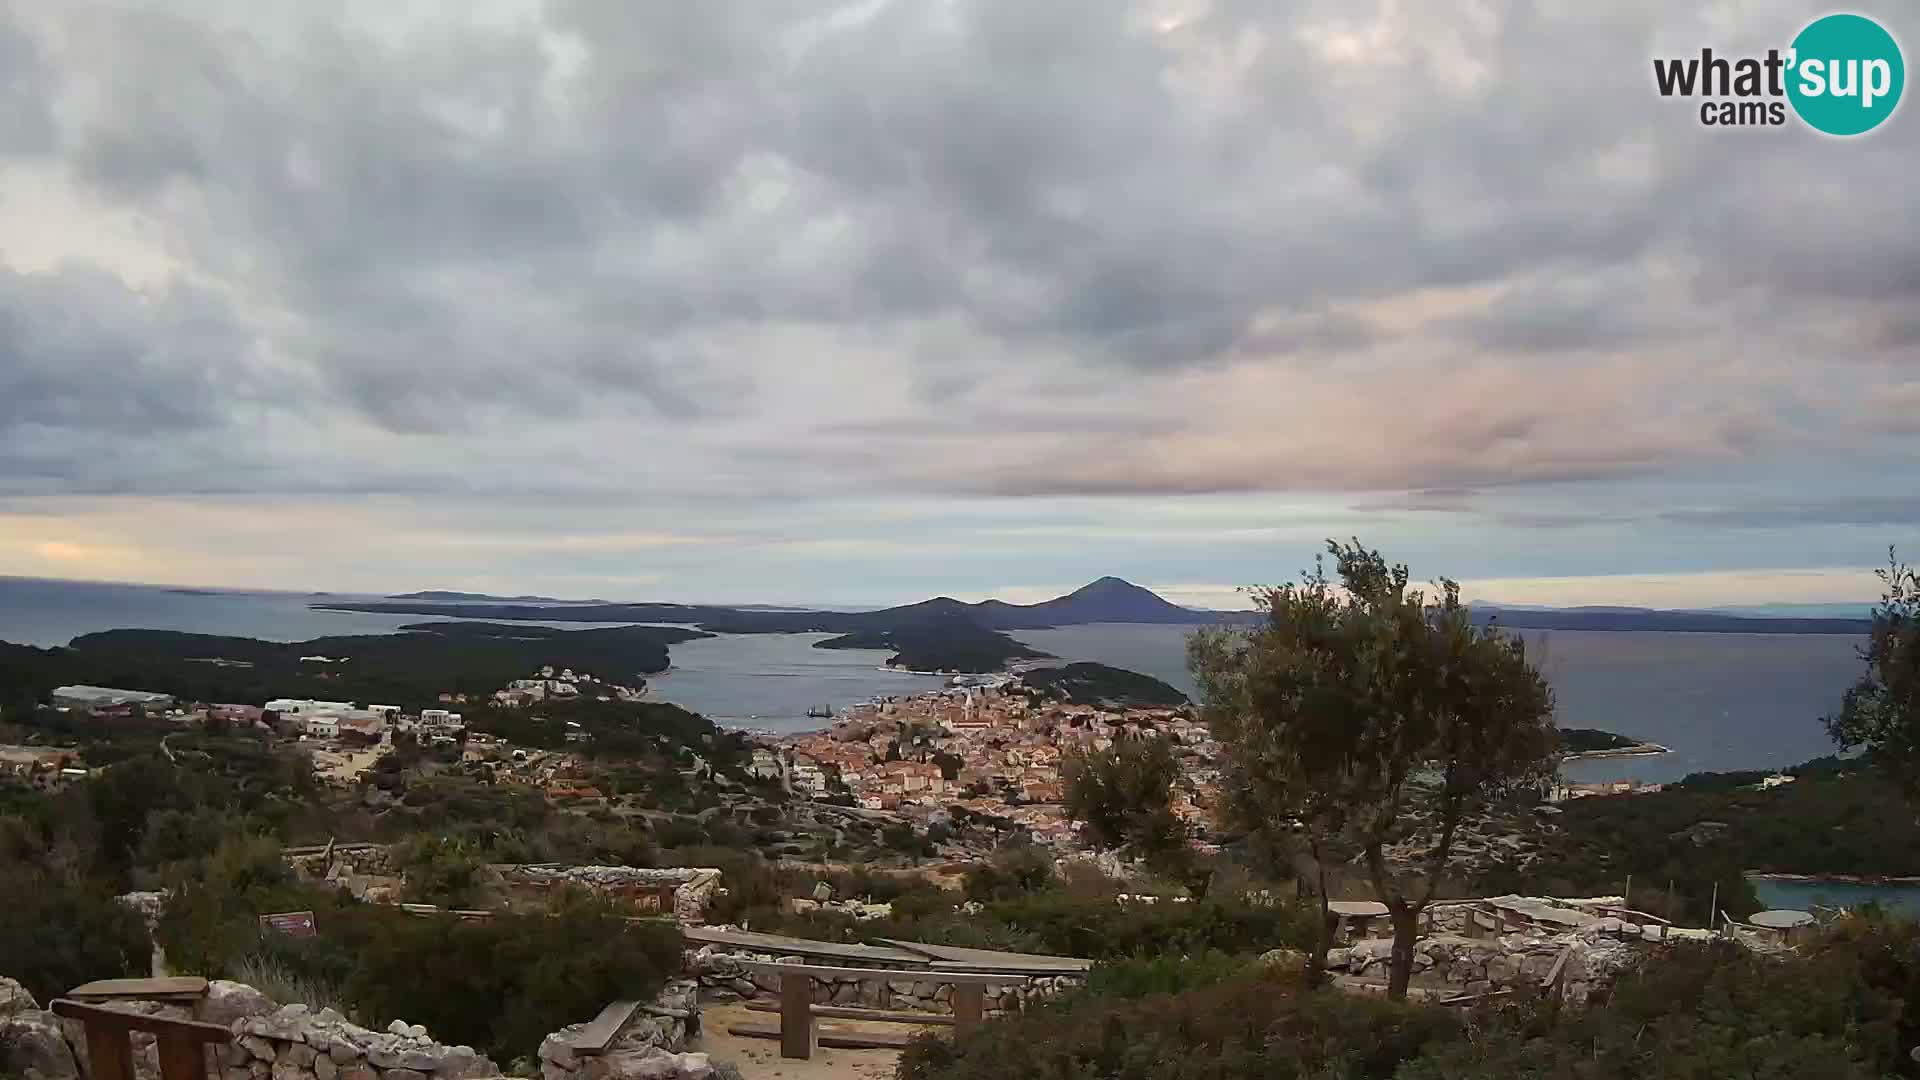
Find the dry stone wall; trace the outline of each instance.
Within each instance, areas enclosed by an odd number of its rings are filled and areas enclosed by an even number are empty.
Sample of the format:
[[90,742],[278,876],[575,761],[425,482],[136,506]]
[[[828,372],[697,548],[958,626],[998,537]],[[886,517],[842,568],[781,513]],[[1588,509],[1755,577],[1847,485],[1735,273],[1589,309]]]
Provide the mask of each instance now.
[[500,1075],[496,1064],[467,1045],[448,1046],[432,1041],[423,1027],[396,1020],[383,1032],[356,1026],[330,1008],[314,1010],[303,1004],[293,1004],[233,1022],[236,1039],[224,1049],[222,1080],[466,1080]]
[[[279,1005],[245,984],[215,980],[204,997],[192,1005],[147,1001],[117,1001],[107,1007],[137,1014],[218,1024],[233,1030],[235,1038],[224,1046],[208,1046],[208,1075],[219,1080],[472,1080],[500,1075],[494,1063],[468,1046],[447,1046],[431,1040],[424,1028],[397,1020],[384,1032],[355,1026],[331,1008],[315,1010],[304,1004]],[[0,1074],[21,1076],[26,1080],[86,1080],[91,1076],[82,1024],[42,1011],[18,984],[0,977],[0,1034],[15,1036],[7,1061],[0,1061]],[[160,1069],[153,1035],[135,1031],[131,1037],[136,1080],[159,1080]]]
[[622,866],[601,866],[502,865],[494,867],[511,886],[532,886],[545,889],[562,884],[575,885],[600,894],[630,897],[652,891],[671,891],[671,911],[663,904],[662,914],[670,914],[680,922],[694,924],[704,923],[706,910],[720,884],[721,872],[713,868],[641,868]]
[[725,1066],[715,1066],[705,1054],[683,1052],[688,1040],[698,1036],[700,1029],[699,987],[694,980],[680,980],[669,984],[651,1002],[643,1003],[602,1054],[581,1054],[574,1049],[574,1041],[588,1025],[574,1024],[548,1035],[539,1048],[542,1080],[709,1080],[719,1075]]
[[22,1080],[75,1080],[79,1074],[78,1063],[67,1041],[59,1017],[41,1009],[33,996],[14,980],[0,976],[0,1076],[18,1077]]
[[[688,954],[687,967],[699,984],[703,995],[712,1000],[778,999],[780,975],[746,968],[745,961],[799,964],[818,963],[801,956],[763,953],[707,945]],[[878,981],[856,978],[814,979],[813,986],[814,1003],[950,1014],[952,987],[936,981],[937,975],[929,971],[926,979]],[[993,1012],[1012,1008],[1029,999],[1044,999],[1081,984],[1079,975],[1034,977],[1026,987],[985,987],[986,1011]],[[879,966],[850,961],[834,961],[833,966],[869,968]],[[903,968],[903,964],[891,963],[883,966],[894,971]]]
[[[1596,926],[1561,934],[1512,934],[1493,937],[1469,937],[1443,933],[1420,939],[1415,946],[1415,975],[1472,994],[1544,985],[1558,963],[1561,967],[1553,987],[1569,1002],[1584,1003],[1594,991],[1610,984],[1613,975],[1650,947],[1639,926],[1623,926],[1619,920],[1607,920]],[[1368,938],[1328,952],[1329,970],[1383,978],[1391,961],[1392,941],[1384,938]]]

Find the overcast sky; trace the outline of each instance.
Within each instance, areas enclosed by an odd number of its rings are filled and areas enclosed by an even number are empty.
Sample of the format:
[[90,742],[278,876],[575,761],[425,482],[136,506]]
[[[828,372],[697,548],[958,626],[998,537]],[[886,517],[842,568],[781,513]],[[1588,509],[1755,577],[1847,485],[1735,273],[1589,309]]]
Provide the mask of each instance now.
[[[1796,126],[1716,132],[1652,90],[1653,56],[1781,48],[1825,3],[982,0],[409,2],[12,0],[0,4],[0,574],[365,591],[447,588],[635,599],[867,603],[949,594],[1030,599],[1116,573],[1190,602],[1232,604],[1232,587],[1293,577],[1327,535],[1353,535],[1492,600],[1675,605],[1867,599],[1889,543],[1920,553],[1920,125],[1911,103],[1870,137],[1834,141]],[[1912,7],[1880,3],[1886,26],[1920,43]]]

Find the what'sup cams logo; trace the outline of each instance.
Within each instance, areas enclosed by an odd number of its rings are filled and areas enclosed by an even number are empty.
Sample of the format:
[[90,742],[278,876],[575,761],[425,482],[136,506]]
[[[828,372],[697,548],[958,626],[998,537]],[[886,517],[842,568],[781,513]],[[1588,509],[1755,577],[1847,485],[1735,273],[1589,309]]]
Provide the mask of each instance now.
[[1892,35],[1874,20],[1855,14],[1830,14],[1804,26],[1786,50],[1770,49],[1764,56],[1726,57],[1704,47],[1698,56],[1653,60],[1655,83],[1661,97],[1700,98],[1698,121],[1708,127],[1782,126],[1788,122],[1788,107],[1803,123],[1824,134],[1844,137],[1864,134],[1883,124],[1897,109],[1905,83],[1902,52]]

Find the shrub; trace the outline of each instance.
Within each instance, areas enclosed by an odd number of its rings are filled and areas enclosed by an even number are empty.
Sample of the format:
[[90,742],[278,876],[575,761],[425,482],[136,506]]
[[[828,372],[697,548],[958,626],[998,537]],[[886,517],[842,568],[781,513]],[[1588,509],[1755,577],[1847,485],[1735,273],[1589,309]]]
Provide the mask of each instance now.
[[1556,1009],[1545,1003],[1491,1014],[1473,1040],[1445,1047],[1400,1072],[1401,1080],[1477,1080],[1521,1076],[1576,1076],[1593,1080],[1680,1080],[1693,1077],[1868,1078],[1913,1070],[1901,1024],[1904,1006],[1893,985],[1874,986],[1863,958],[1885,944],[1884,937],[1863,949],[1827,948],[1809,958],[1765,958],[1734,944],[1682,945],[1660,951],[1617,979],[1609,1005],[1578,1011]]
[[7,903],[0,904],[0,972],[19,981],[43,1004],[82,983],[96,979],[147,974],[152,952],[145,926],[138,914],[121,904],[105,886],[95,882],[65,882],[35,873],[9,878]]
[[374,1027],[398,1018],[425,1025],[436,1039],[484,1048],[498,1061],[510,1061],[534,1054],[543,1036],[565,1025],[590,1019],[610,1000],[650,998],[680,965],[681,938],[677,929],[667,924],[629,923],[609,901],[581,896],[565,896],[550,915],[507,915],[473,923],[450,917],[388,919],[378,925],[346,987],[357,1014]]
[[227,969],[227,977],[252,987],[280,1004],[305,1003],[316,1009],[330,1007],[351,1018],[356,1018],[340,984],[313,975],[310,971],[288,961],[271,948],[264,949],[244,956]]
[[1458,1038],[1460,1022],[1443,1012],[1328,991],[1308,992],[1297,981],[1253,975],[1182,993],[1119,999],[1086,994],[1039,1005],[988,1024],[950,1042],[930,1037],[918,1038],[901,1057],[900,1080],[1005,1080],[1010,1077],[1046,1077],[1052,1080],[1280,1080],[1308,1077],[1386,1078],[1428,1045]]
[[1174,994],[1247,976],[1252,966],[1247,958],[1215,950],[1209,950],[1191,957],[1173,956],[1142,956],[1106,961],[1096,964],[1089,973],[1085,989],[1087,993],[1105,997],[1136,998],[1157,994]]
[[1259,952],[1278,947],[1305,948],[1311,943],[1312,916],[1306,907],[1297,904],[1263,905],[1232,897],[1217,897],[1195,902],[1119,903],[1112,900],[1078,898],[1062,892],[1048,892],[987,906],[987,916],[1038,941],[1040,951],[1102,959],[1144,955],[1186,955],[1212,950],[1227,952]]
[[459,840],[422,835],[404,842],[393,849],[394,860],[403,870],[407,898],[412,901],[452,908],[473,908],[484,903],[486,888],[486,862],[476,851]]
[[1003,850],[987,861],[974,864],[966,872],[964,890],[969,900],[980,902],[1015,899],[1028,894],[1049,888],[1055,881],[1054,861],[1050,853],[1038,847],[1022,844]]

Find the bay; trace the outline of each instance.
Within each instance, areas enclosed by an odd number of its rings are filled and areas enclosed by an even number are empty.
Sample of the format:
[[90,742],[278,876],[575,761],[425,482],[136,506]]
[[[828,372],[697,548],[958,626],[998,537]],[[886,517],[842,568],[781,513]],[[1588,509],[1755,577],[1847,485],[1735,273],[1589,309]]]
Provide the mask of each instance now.
[[810,708],[825,706],[835,711],[882,696],[915,694],[944,686],[943,678],[885,670],[889,650],[816,649],[812,644],[837,635],[821,633],[795,634],[724,635],[672,645],[670,670],[649,680],[649,697],[681,706],[723,725],[792,733],[824,727],[829,721],[805,715]]
[[1920,915],[1920,885],[1904,883],[1871,883],[1825,880],[1783,880],[1754,877],[1749,879],[1761,903],[1768,909],[1809,910],[1814,906],[1857,908],[1869,902],[1912,915]]
[[[405,624],[436,621],[441,617],[318,610],[311,604],[384,599],[378,596],[174,588],[157,586],[0,577],[0,641],[47,647],[63,646],[79,635],[120,628],[151,629],[247,637],[271,641],[298,641],[332,635],[393,633]],[[725,725],[786,732],[819,728],[827,721],[806,716],[807,710],[823,706],[837,710],[881,696],[917,693],[944,685],[942,678],[885,671],[886,650],[815,650],[813,643],[834,635],[824,634],[721,635],[671,647],[669,671],[649,679],[649,697],[683,706]],[[578,630],[622,624],[540,621],[535,624]]]
[[[1570,780],[1668,781],[1695,771],[1779,768],[1832,752],[1818,718],[1832,710],[1860,670],[1854,637],[1575,631],[1526,631],[1529,646],[1555,689],[1561,726],[1598,728],[1669,746],[1673,753],[1652,757],[1582,762],[1567,769]],[[388,633],[423,616],[313,610],[309,604],[371,597],[235,590],[178,590],[161,587],[0,577],[0,640],[44,646],[61,645],[80,634],[118,628],[161,629],[293,641],[334,634]],[[939,678],[883,671],[885,653],[871,650],[819,650],[811,647],[824,634],[727,635],[672,647],[670,671],[651,680],[653,694],[727,724],[788,732],[823,726],[806,711],[823,705],[838,709],[878,696],[921,692],[941,685]],[[1015,633],[1015,638],[1068,660],[1091,660],[1153,675],[1191,695],[1195,689],[1183,657],[1189,626],[1095,624]]]
[[[1855,651],[1862,639],[1839,635],[1714,634],[1631,631],[1526,631],[1522,635],[1554,690],[1560,726],[1602,729],[1668,747],[1673,752],[1656,756],[1591,760],[1567,766],[1566,777],[1583,783],[1627,778],[1639,782],[1668,782],[1694,772],[1781,768],[1834,752],[1819,719],[1838,707],[1842,694],[1863,669]],[[1185,638],[1195,626],[1093,624],[1013,634],[1021,641],[1067,659],[1095,661],[1150,674],[1191,695],[1197,691],[1184,661]]]
[[421,616],[312,610],[309,604],[378,598],[344,594],[321,594],[235,590],[193,590],[144,585],[0,577],[0,641],[44,647],[62,646],[82,634],[125,628],[239,636],[279,642],[304,640],[328,635],[392,633],[406,623],[423,621]]

